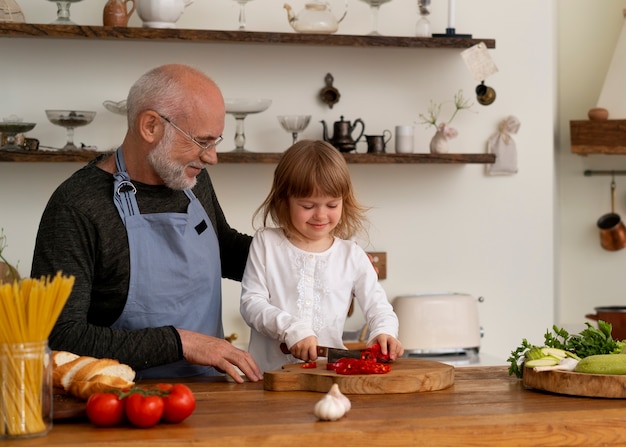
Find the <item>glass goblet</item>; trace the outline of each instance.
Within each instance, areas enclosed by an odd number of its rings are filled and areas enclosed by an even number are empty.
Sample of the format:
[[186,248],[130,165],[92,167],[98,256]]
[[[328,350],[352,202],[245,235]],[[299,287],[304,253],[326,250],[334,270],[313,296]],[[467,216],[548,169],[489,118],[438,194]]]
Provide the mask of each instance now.
[[70,7],[72,3],[78,2],[83,0],[48,0],[57,3],[57,19],[51,24],[75,25],[75,23],[70,20]]
[[381,35],[378,30],[378,21],[379,9],[381,5],[389,2],[392,0],[360,0],[370,5],[372,20],[372,29],[369,35],[374,35],[378,36]]
[[248,2],[253,1],[251,0],[234,0],[239,4],[238,29],[241,30],[245,30],[246,28],[246,20],[245,7]]
[[304,131],[307,127],[311,119],[311,115],[280,115],[276,117],[285,131],[291,132],[292,136],[292,144],[297,142],[298,137],[298,133]]

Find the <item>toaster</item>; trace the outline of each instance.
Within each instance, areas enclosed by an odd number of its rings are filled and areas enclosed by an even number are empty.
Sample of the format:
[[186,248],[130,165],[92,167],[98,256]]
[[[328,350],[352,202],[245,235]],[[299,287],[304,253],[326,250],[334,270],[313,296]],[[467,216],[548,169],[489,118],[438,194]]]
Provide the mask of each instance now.
[[435,293],[433,294],[415,294],[398,296],[393,299],[392,304],[399,321],[399,339],[408,354],[442,354],[471,351],[479,352],[482,330],[479,322],[478,309],[478,302],[483,300],[464,293]]

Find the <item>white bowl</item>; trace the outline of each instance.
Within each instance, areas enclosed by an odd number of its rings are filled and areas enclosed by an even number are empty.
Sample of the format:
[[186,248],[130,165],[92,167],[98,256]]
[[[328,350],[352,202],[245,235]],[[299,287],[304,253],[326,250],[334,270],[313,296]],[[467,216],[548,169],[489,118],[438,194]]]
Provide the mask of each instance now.
[[127,109],[126,100],[122,100],[117,102],[109,100],[107,100],[103,102],[103,106],[109,111],[116,114],[122,115],[126,115],[127,113]]
[[271,105],[272,101],[271,99],[258,99],[236,98],[225,98],[226,113],[243,113],[248,114],[255,113],[259,113],[264,111]]

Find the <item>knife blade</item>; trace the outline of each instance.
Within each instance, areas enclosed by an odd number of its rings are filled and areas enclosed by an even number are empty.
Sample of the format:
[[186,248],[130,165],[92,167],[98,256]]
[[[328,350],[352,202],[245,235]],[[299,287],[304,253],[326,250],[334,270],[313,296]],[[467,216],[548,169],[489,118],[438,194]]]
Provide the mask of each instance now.
[[[333,348],[322,346],[317,346],[317,352],[318,356],[327,358],[328,363],[333,363],[337,362],[340,358],[350,358],[361,359],[362,350],[352,350]],[[289,354],[290,352],[286,344],[283,342],[280,346],[281,351],[285,354]]]

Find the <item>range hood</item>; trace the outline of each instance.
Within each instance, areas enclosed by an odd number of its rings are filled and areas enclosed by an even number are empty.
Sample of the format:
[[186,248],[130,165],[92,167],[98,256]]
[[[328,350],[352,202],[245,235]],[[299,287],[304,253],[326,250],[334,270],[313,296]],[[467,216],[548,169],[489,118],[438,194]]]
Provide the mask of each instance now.
[[[622,28],[597,104],[598,108],[606,109],[609,113],[609,119],[603,120],[586,120],[570,121],[571,148],[572,152],[583,155],[590,154],[626,154],[626,20]],[[626,19],[626,8],[622,13]]]

